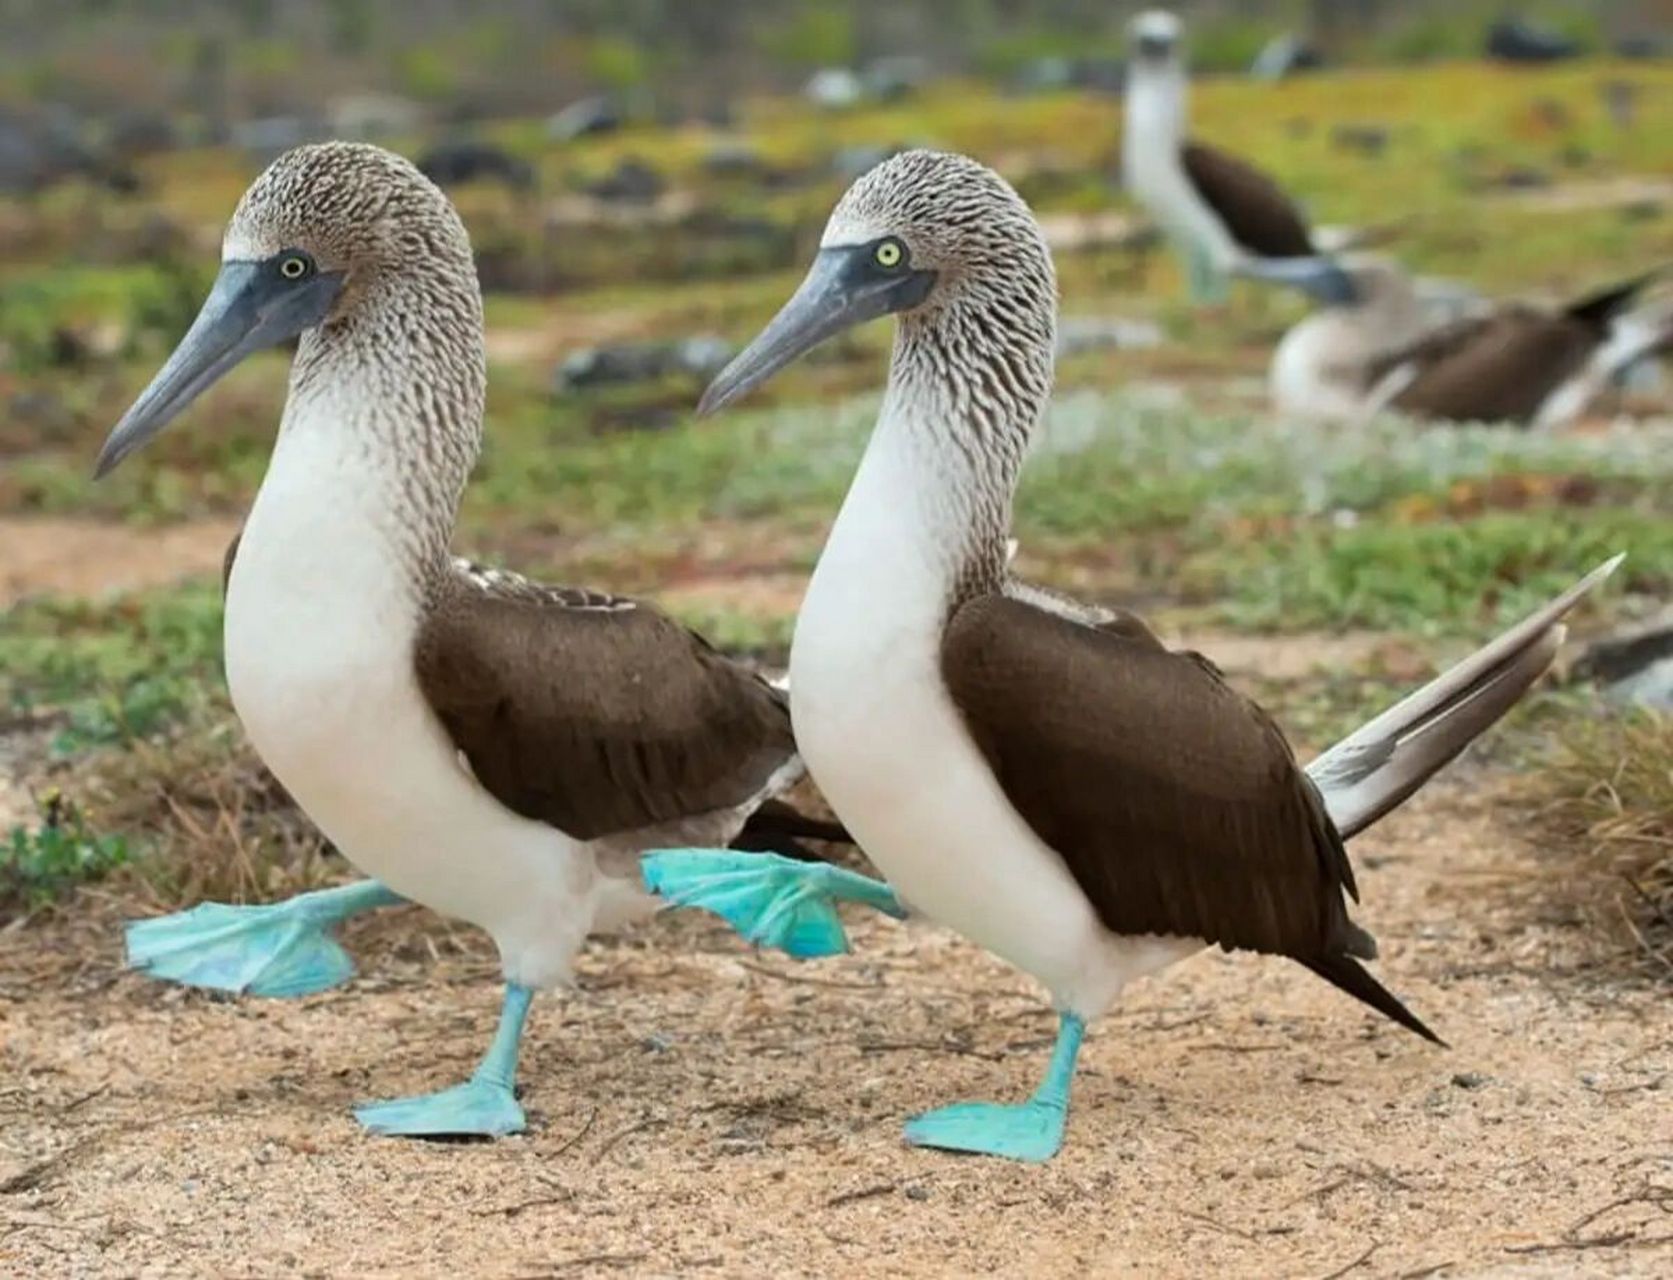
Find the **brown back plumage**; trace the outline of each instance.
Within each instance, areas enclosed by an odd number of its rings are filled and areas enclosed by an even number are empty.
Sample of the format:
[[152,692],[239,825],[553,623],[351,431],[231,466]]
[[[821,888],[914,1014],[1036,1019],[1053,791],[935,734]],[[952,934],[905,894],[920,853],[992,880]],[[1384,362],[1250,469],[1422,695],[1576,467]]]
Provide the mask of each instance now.
[[1347,852],[1316,787],[1299,766],[1280,730],[1259,707],[1230,688],[1213,665],[1198,654],[1167,651],[1141,623],[1089,626],[1017,599],[986,594],[956,608],[942,638],[941,667],[949,692],[1010,803],[1046,845],[1058,853],[1106,927],[1116,934],[1198,937],[1221,947],[1288,956],[1426,1039],[1439,1038],[1357,963],[1376,954],[1374,940],[1347,917],[1347,899],[1358,894]]
[[461,570],[450,579],[421,627],[414,657],[422,693],[483,786],[511,810],[580,839],[593,839],[738,807],[759,796],[795,756],[787,706],[778,691],[651,606],[597,593],[543,588],[510,575],[485,576]]
[[1312,257],[1316,254],[1305,219],[1283,190],[1268,176],[1238,158],[1204,144],[1189,141],[1181,148],[1181,162],[1186,174],[1202,199],[1214,210],[1233,239],[1250,254],[1266,258]]
[[1554,390],[1583,370],[1595,350],[1609,337],[1611,324],[1659,272],[1652,272],[1596,290],[1555,313],[1517,302],[1442,327],[1372,362],[1372,382],[1409,367],[1409,382],[1388,401],[1392,407],[1416,416],[1447,421],[1531,421]]

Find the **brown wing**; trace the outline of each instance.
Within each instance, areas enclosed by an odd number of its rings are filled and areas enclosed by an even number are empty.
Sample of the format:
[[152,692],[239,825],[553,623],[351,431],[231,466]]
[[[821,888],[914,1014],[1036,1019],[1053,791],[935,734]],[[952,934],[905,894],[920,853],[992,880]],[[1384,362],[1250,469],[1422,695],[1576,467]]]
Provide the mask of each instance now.
[[1522,306],[1511,306],[1445,326],[1401,351],[1390,352],[1376,362],[1379,375],[1409,364],[1416,367],[1410,380],[1390,401],[1391,406],[1415,416],[1448,421],[1529,421],[1552,391],[1582,368],[1599,341],[1599,333],[1583,321]]
[[738,806],[760,792],[795,752],[787,706],[778,691],[654,608],[613,597],[543,589],[507,574],[494,580],[462,571],[454,575],[419,635],[415,658],[419,687],[483,786],[510,809],[584,840]]
[[1046,844],[1058,852],[1106,925],[1117,934],[1168,934],[1309,960],[1349,951],[1368,955],[1369,939],[1348,922],[1343,894],[1357,893],[1346,854],[1317,794],[1278,730],[1258,708],[1226,685],[1212,665],[1196,654],[1167,652],[1152,640],[1080,625],[1016,600],[994,596],[966,603],[952,617],[942,644],[942,669],[952,697],[1011,803]]
[[1235,241],[1248,252],[1264,258],[1312,257],[1316,254],[1307,224],[1293,202],[1272,179],[1243,161],[1211,147],[1188,141],[1180,152],[1185,173],[1205,203],[1213,209]]

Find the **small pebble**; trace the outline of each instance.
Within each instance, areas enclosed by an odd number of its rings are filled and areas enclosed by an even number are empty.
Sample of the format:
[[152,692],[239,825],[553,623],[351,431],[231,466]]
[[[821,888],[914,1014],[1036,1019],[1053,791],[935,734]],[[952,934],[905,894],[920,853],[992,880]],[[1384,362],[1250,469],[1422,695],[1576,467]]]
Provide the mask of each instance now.
[[1451,1079],[1451,1083],[1458,1088],[1469,1090],[1478,1089],[1489,1082],[1490,1077],[1482,1073],[1471,1071],[1454,1073]]
[[904,1191],[905,1198],[915,1201],[927,1201],[931,1195],[930,1188],[917,1184],[906,1187]]

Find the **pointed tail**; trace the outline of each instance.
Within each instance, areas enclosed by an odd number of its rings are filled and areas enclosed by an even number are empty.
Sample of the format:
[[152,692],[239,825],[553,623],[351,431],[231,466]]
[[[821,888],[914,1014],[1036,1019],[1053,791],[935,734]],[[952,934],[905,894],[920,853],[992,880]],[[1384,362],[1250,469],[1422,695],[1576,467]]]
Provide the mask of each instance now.
[[808,817],[783,800],[769,799],[761,804],[750,816],[731,844],[732,848],[743,851],[776,853],[802,861],[815,862],[830,860],[807,848],[802,842],[808,840],[847,845],[854,844],[853,838],[840,823]]
[[1306,770],[1323,795],[1329,815],[1345,840],[1359,832],[1399,805],[1514,705],[1548,667],[1564,637],[1563,617],[1614,571],[1625,556],[1618,555],[1597,568],[1556,599],[1320,755]]
[[1448,1047],[1444,1041],[1426,1025],[1351,956],[1343,954],[1318,960],[1302,960],[1303,964],[1317,975],[1416,1034],[1441,1047]]

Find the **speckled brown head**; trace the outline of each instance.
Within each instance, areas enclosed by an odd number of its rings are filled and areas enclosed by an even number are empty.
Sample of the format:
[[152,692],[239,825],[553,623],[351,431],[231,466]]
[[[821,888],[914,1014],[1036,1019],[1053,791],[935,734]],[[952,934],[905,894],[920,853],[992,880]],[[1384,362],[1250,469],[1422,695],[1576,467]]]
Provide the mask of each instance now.
[[1057,291],[1049,250],[1029,207],[997,173],[966,156],[921,150],[899,154],[857,179],[832,212],[808,278],[764,332],[713,382],[700,407],[707,412],[735,400],[829,336],[881,315],[898,314],[904,346],[897,348],[897,375],[905,358],[928,364],[928,375],[957,381],[1016,375],[1041,392],[1049,383]]
[[199,315],[171,358],[113,431],[101,453],[95,473],[102,476],[173,420],[203,391],[252,353],[304,334],[297,377],[334,347],[319,336],[331,332],[337,350],[349,350],[363,337],[356,359],[376,348],[404,347],[414,374],[425,372],[424,354],[439,354],[430,371],[468,396],[480,367],[481,301],[467,234],[448,198],[407,160],[370,145],[335,142],[297,148],[279,157],[254,182],[238,204],[224,236],[221,271]]

